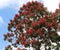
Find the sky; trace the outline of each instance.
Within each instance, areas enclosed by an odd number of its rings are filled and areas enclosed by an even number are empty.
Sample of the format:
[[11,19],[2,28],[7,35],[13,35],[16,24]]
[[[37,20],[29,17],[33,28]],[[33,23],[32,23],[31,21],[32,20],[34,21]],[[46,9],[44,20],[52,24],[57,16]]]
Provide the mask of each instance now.
[[[19,8],[24,4],[25,4],[29,1],[31,2],[32,0],[24,0],[25,1],[21,0],[1,0],[0,3],[0,50],[4,50],[5,46],[7,46],[9,43],[8,42],[3,40],[3,34],[8,32],[7,28],[8,26],[8,22],[9,24],[10,19],[13,19],[15,14],[18,13]],[[36,1],[42,2],[43,2],[44,6],[47,7],[48,10],[54,12],[57,7],[58,9],[58,5],[60,1],[58,0],[38,0]],[[33,0],[34,1],[35,1],[37,0]]]

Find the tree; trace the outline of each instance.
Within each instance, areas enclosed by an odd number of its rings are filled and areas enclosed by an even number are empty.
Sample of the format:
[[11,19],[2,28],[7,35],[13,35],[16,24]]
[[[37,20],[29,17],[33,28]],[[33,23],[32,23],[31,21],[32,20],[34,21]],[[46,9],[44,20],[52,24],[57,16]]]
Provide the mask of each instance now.
[[[58,44],[58,45],[56,45],[60,47],[60,43],[59,45],[60,40],[59,37],[60,39],[60,37],[57,33],[58,30],[60,30],[60,27],[59,29],[60,26],[59,23],[60,25],[60,13],[59,15],[60,11],[58,8],[54,13],[47,11],[47,9],[48,8],[44,7],[43,3],[35,1],[36,2],[31,1],[33,2],[29,2],[21,7],[18,14],[15,14],[15,16],[13,20],[10,20],[10,23],[8,23],[8,33],[6,34],[4,34],[4,40],[8,40],[8,42],[11,42],[14,47],[16,47],[21,44],[25,46],[26,47],[30,46],[28,47],[32,46],[34,48],[36,49],[34,50],[40,50],[41,45],[44,44],[45,44],[45,50],[51,50],[50,46],[52,45],[51,42],[54,42]],[[8,49],[12,50],[12,49],[10,45],[8,45],[8,48],[7,46],[5,50],[9,50]],[[48,49],[46,48],[48,45],[49,48]],[[59,24],[59,26],[59,28],[58,26]]]

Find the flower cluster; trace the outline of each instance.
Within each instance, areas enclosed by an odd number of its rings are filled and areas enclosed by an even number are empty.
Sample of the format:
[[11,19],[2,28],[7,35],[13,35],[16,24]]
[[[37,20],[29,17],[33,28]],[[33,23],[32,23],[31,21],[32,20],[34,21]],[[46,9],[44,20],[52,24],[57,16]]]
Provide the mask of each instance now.
[[43,33],[42,33],[41,29],[39,29],[36,31],[40,37],[43,37]]
[[33,34],[34,33],[34,29],[30,28],[31,29],[26,30],[27,34]]
[[12,33],[6,33],[8,34],[4,34],[4,41],[5,39],[6,41],[7,37],[9,42],[12,42],[12,38],[8,38],[8,37],[13,37],[15,35]]

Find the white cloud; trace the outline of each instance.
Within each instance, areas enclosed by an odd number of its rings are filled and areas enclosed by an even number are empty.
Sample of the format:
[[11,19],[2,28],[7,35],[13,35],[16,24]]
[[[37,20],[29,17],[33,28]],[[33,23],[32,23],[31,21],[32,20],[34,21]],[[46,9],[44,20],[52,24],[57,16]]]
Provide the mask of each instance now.
[[10,8],[16,8],[17,7],[19,3],[18,2],[20,1],[16,0],[1,0],[0,3],[0,9],[7,8],[7,7]]
[[4,23],[3,19],[0,15],[0,25]]
[[[27,0],[27,1],[26,0],[12,0],[12,3],[9,4],[13,5],[12,7],[14,7],[15,8],[16,7],[18,10],[24,4],[26,4],[27,2],[29,2],[29,1],[31,2],[31,1],[38,1],[38,0]],[[14,2],[14,3],[13,2]],[[12,3],[13,3],[13,4]]]
[[[0,3],[0,9],[6,8],[7,7],[16,9],[17,8],[18,8],[24,4],[29,1],[32,1],[32,0],[26,0],[28,1],[24,0],[1,0]],[[33,1],[37,1],[38,0],[34,0]]]
[[3,27],[1,26],[5,27],[6,23],[4,20],[2,16],[0,16],[0,27]]
[[[28,1],[24,0],[1,0],[0,3],[0,9],[6,8],[6,7],[10,8],[19,9],[20,6],[21,8],[21,6],[29,1],[31,2],[32,0],[27,0]],[[54,12],[57,7],[58,9],[58,4],[60,1],[60,0],[42,0],[42,1],[46,7],[47,7],[49,11],[53,11]],[[34,1],[40,1],[38,0],[33,0]]]
[[56,8],[57,10],[60,0],[43,0],[44,5],[46,6],[48,10],[54,12],[55,10]]
[[1,0],[0,3],[0,9],[4,8],[4,7],[8,6],[8,1],[10,0]]

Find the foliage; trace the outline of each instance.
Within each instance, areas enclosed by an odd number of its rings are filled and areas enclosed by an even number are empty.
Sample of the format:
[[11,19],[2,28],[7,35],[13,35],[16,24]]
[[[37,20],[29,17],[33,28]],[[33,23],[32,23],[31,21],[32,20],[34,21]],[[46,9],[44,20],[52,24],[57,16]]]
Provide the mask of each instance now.
[[[47,46],[50,46],[51,44],[51,42],[55,42],[56,43],[60,41],[59,37],[60,39],[60,37],[57,33],[58,30],[60,30],[60,9],[58,9],[53,13],[48,12],[46,7],[44,7],[43,3],[35,1],[36,2],[31,1],[33,2],[29,2],[21,7],[18,14],[15,15],[13,20],[10,20],[10,23],[8,23],[8,33],[6,34],[4,34],[4,40],[7,40],[12,43],[13,46],[16,47],[21,44],[25,46],[26,47],[30,46],[29,47],[31,46],[35,48],[37,49],[35,50],[40,50],[38,48],[42,46],[40,45],[44,43],[46,47]],[[8,47],[6,48],[11,48],[9,47],[11,46]],[[5,49],[7,50],[9,49]]]

